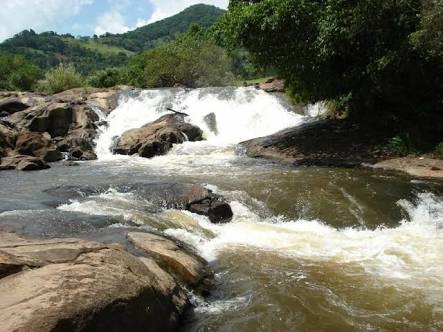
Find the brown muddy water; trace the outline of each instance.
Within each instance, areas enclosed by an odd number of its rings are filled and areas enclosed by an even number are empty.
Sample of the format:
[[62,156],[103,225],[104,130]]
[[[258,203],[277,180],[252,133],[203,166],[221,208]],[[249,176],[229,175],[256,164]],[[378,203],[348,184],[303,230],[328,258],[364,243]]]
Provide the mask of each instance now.
[[[236,143],[246,139],[268,134],[310,119],[289,112],[273,97],[251,89],[214,90],[169,90],[147,91],[138,96],[126,97],[108,118],[109,127],[103,127],[97,142],[98,161],[82,163],[74,168],[55,164],[51,169],[32,173],[0,172],[0,229],[19,225],[23,234],[42,237],[73,236],[104,241],[119,241],[118,230],[133,227],[160,231],[189,244],[210,262],[216,277],[215,287],[207,298],[193,296],[194,309],[187,316],[182,325],[184,331],[443,331],[443,181],[415,180],[405,176],[360,169],[298,168],[247,158],[236,150]],[[165,105],[190,113],[190,121],[204,129],[207,140],[199,143],[188,142],[175,148],[167,155],[148,160],[136,157],[116,157],[109,152],[113,137],[128,129],[138,127],[158,117]],[[121,185],[151,181],[174,181],[200,183],[225,196],[232,206],[234,218],[230,224],[213,225],[204,217],[176,210],[153,211],[141,192],[120,192]],[[100,191],[82,193],[74,199],[50,196],[44,191],[56,186],[101,187]],[[211,133],[201,119],[210,112],[216,113],[218,134]]]

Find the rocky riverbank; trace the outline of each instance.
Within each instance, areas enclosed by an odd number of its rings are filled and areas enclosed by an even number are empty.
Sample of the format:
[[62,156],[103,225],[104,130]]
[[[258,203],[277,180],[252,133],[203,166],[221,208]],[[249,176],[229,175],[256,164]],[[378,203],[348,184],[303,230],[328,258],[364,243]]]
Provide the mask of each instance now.
[[390,135],[382,130],[369,130],[356,123],[345,120],[321,120],[307,123],[297,127],[284,130],[269,136],[253,139],[239,144],[240,148],[251,158],[264,158],[288,163],[297,166],[357,167],[371,167],[375,169],[383,169],[403,172],[412,176],[436,178],[442,178],[443,161],[438,159],[426,158],[418,156],[398,159],[392,151],[385,147]]
[[109,114],[117,105],[118,99],[122,93],[126,93],[133,90],[133,88],[122,86],[109,89],[101,89],[87,88],[70,90],[50,96],[27,92],[0,92],[0,170],[10,169],[31,170],[48,168],[48,163],[58,161],[64,158],[71,160],[91,160],[96,159],[93,141],[97,133],[97,129],[100,124],[100,114]]
[[[207,262],[188,246],[158,233],[150,233],[129,221],[126,226],[109,228],[115,221],[110,218],[101,218],[79,213],[72,214],[71,218],[65,218],[69,213],[60,214],[58,209],[51,208],[54,217],[48,219],[48,214],[34,215],[23,218],[13,213],[3,216],[0,225],[0,307],[1,331],[147,331],[175,331],[187,309],[191,307],[189,291],[202,296],[207,295],[213,284],[213,274]],[[232,210],[224,198],[197,184],[181,183],[140,183],[115,186],[116,190],[135,194],[143,199],[151,213],[160,213],[164,207],[187,210],[207,216],[212,222],[228,222],[232,217]],[[108,190],[103,186],[80,187],[68,186],[49,189],[45,193],[54,198],[47,203],[54,208],[73,199],[77,200]]]

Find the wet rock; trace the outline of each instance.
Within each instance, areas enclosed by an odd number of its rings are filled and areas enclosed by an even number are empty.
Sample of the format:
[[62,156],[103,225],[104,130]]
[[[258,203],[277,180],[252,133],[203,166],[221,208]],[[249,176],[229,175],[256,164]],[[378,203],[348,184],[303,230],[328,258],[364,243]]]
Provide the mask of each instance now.
[[150,233],[132,232],[127,235],[128,239],[138,248],[143,250],[150,256],[162,267],[177,277],[180,281],[193,288],[201,286],[206,290],[211,284],[212,275],[210,271],[207,267],[207,262],[202,258],[179,245],[173,241]]
[[15,169],[25,171],[29,171],[40,170],[50,168],[50,166],[46,164],[46,162],[40,158],[32,156],[22,155],[16,155],[12,156],[4,157],[1,159],[0,170],[6,170]]
[[1,236],[0,253],[0,271],[9,277],[0,279],[0,318],[2,322],[2,330],[11,331],[145,331],[147,326],[152,331],[172,331],[176,329],[179,318],[188,304],[185,294],[166,273],[155,267],[152,262],[136,258],[120,247],[75,239],[27,240]]
[[[188,183],[152,182],[150,183],[142,183],[113,185],[112,188],[120,192],[129,192],[134,193],[145,200],[151,202],[154,206],[162,208],[188,210],[203,215],[208,216],[211,221],[217,223],[228,222],[232,219],[233,215],[232,209],[223,197],[200,185]],[[91,187],[85,186],[81,187],[77,186],[62,186],[46,190],[45,192],[58,199],[60,205],[70,199],[79,199],[86,196],[95,195],[105,192],[111,188],[108,186],[97,186]]]
[[191,204],[188,209],[190,212],[202,215],[208,216],[212,223],[221,223],[226,222],[232,219],[233,215],[232,211],[229,205],[225,202],[221,201],[217,199],[205,199],[200,202]]
[[368,166],[377,169],[381,169],[393,171],[397,171],[405,173],[416,177],[431,178],[435,178],[439,179],[443,178],[443,160],[439,159],[435,159],[426,157],[405,157],[401,158],[397,158],[385,160]]
[[218,130],[216,117],[215,113],[208,113],[203,119],[207,125],[211,132],[212,132],[216,135],[218,134]]
[[116,141],[113,152],[117,154],[132,155],[137,153],[141,156],[147,158],[151,158],[157,155],[162,155],[166,153],[172,148],[173,144],[178,144],[187,141],[199,141],[203,139],[201,130],[197,127],[185,122],[183,116],[175,114],[168,114],[161,117],[155,121],[147,124],[140,128],[127,131]]

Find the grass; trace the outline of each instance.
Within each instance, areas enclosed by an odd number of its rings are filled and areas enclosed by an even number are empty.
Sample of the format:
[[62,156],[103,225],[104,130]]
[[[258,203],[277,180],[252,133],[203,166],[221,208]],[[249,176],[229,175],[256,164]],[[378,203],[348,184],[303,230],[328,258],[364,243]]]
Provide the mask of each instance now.
[[75,44],[76,44],[89,50],[106,55],[110,55],[117,54],[122,52],[128,55],[132,55],[134,53],[125,49],[114,46],[103,44],[92,39],[86,40],[82,40],[70,38],[62,38],[66,43]]

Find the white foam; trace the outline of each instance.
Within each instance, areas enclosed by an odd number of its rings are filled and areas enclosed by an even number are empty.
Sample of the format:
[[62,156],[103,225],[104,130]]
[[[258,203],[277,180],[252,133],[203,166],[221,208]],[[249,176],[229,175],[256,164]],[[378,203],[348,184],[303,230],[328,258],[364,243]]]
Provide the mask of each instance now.
[[[203,130],[206,141],[197,143],[185,143],[167,155],[204,155],[225,154],[225,148],[245,140],[268,135],[291,126],[299,125],[305,118],[288,110],[280,103],[276,97],[254,88],[229,88],[215,91],[208,89],[182,90],[173,89],[149,90],[144,91],[137,97],[129,97],[121,101],[118,107],[107,117],[108,127],[103,128],[96,142],[96,150],[99,160],[108,160],[122,157],[112,156],[110,149],[114,139],[129,129],[138,128],[157,119],[168,112],[166,106],[189,114],[188,121],[198,126]],[[217,125],[217,134],[211,131],[204,119],[209,113],[214,113]]]
[[318,220],[305,220],[287,221],[280,218],[262,219],[244,205],[238,202],[231,203],[235,215],[233,222],[223,225],[211,225],[204,216],[194,216],[202,228],[210,229],[216,235],[212,238],[205,238],[200,235],[187,235],[180,231],[169,231],[170,234],[197,247],[204,257],[209,260],[217,259],[218,255],[226,250],[246,248],[272,252],[278,255],[320,262],[334,262],[340,264],[356,264],[362,267],[367,273],[385,278],[406,280],[428,288],[436,287],[442,290],[443,286],[443,231],[441,227],[443,212],[443,200],[431,194],[420,194],[416,204],[403,200],[398,203],[407,210],[410,220],[403,220],[397,228],[378,228],[374,230],[353,228],[337,229],[329,226]]

